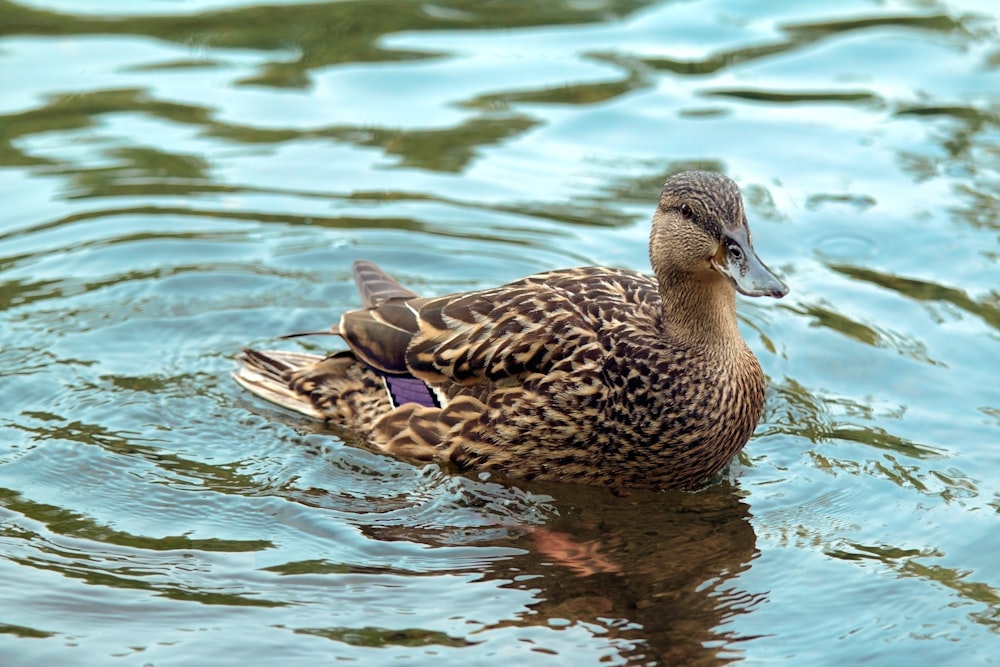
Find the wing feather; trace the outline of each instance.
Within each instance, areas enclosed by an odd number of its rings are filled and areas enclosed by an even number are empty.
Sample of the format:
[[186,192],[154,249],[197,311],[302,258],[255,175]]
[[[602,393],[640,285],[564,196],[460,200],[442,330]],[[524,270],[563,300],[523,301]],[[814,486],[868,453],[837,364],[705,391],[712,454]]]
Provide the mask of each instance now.
[[360,261],[354,263],[354,277],[365,308],[344,313],[336,330],[344,339],[358,358],[375,369],[390,374],[408,374],[405,359],[405,353],[413,335],[418,329],[417,317],[409,302],[420,299],[416,293],[406,288],[372,262]]
[[[649,303],[657,285],[647,277],[633,272],[604,269],[578,269],[539,274],[498,288],[422,299],[370,262],[356,262],[355,273],[366,309],[345,312],[338,330],[358,358],[383,373],[415,376],[431,384],[471,386],[486,383],[503,384],[533,373],[548,373],[554,366],[573,355],[599,358],[597,351],[608,328],[621,321],[618,314],[633,313],[636,302]],[[632,308],[620,308],[630,302]]]
[[464,386],[488,382],[496,383],[529,373],[547,373],[556,361],[580,347],[597,343],[597,334],[570,297],[544,285],[514,284],[501,289],[427,300],[418,311],[420,330],[413,338],[406,353],[406,365],[414,375],[430,382],[453,382]]
[[407,374],[406,351],[413,336],[412,332],[391,325],[376,318],[371,310],[356,310],[343,313],[338,331],[356,356],[370,366],[385,373],[396,374]]
[[354,278],[365,308],[377,307],[387,301],[394,299],[408,300],[419,296],[418,294],[405,287],[372,262],[364,261],[356,261],[353,266]]

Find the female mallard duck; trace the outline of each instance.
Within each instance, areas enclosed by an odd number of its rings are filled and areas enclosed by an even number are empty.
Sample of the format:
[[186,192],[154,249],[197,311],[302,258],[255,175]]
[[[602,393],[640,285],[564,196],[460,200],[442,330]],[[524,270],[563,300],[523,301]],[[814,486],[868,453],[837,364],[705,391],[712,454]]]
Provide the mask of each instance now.
[[409,459],[450,461],[462,469],[494,469],[516,478],[567,481],[612,487],[695,488],[724,467],[749,439],[761,415],[766,384],[760,365],[738,331],[734,291],[751,296],[784,297],[788,288],[760,261],[753,249],[739,189],[728,177],[708,172],[685,172],[666,180],[653,218],[649,252],[655,279],[634,271],[592,267],[550,271],[496,288],[433,298],[421,298],[369,262],[356,262],[353,272],[365,307],[345,313],[335,329],[350,349],[324,357],[294,352],[244,350],[235,379],[248,390],[274,403],[362,434],[378,448]]

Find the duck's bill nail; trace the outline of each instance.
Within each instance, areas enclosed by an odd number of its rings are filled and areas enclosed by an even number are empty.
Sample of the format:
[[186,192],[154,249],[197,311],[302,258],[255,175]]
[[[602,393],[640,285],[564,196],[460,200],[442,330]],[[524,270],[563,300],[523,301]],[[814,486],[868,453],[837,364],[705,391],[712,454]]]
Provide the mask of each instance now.
[[729,251],[725,244],[717,257],[712,260],[713,266],[721,273],[729,278],[740,293],[751,297],[767,296],[778,298],[785,296],[790,289],[761,261],[750,244],[745,241],[737,244],[739,252],[735,253]]

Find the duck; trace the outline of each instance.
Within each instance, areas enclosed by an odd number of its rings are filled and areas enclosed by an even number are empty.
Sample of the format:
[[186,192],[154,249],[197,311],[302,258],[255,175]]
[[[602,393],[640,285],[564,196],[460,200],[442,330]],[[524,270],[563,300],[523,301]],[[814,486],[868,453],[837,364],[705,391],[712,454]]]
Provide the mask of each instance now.
[[567,482],[621,489],[698,489],[711,481],[749,441],[763,412],[766,382],[761,365],[740,334],[735,295],[782,298],[789,288],[761,261],[753,247],[741,193],[735,181],[717,172],[685,171],[665,180],[652,220],[648,249],[653,276],[635,270],[592,266],[546,271],[498,287],[422,298],[370,261],[356,261],[352,269],[363,307],[346,311],[328,332],[340,336],[347,348],[325,356],[294,351],[246,349],[237,357],[236,382],[262,399],[361,436],[374,448],[416,463],[438,461],[464,471],[496,473],[512,479]]

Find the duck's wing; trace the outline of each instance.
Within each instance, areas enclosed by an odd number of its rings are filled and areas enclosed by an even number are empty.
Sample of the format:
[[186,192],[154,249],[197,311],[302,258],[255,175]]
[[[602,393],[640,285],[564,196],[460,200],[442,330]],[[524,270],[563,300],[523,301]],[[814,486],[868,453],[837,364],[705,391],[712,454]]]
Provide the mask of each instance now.
[[414,375],[430,382],[472,385],[484,382],[498,383],[534,372],[548,373],[556,362],[581,354],[596,342],[596,334],[591,324],[582,316],[577,304],[564,294],[543,283],[520,281],[497,289],[425,300],[418,304],[418,329],[406,353],[406,365]]
[[595,341],[596,335],[590,323],[582,316],[576,298],[537,276],[494,289],[421,299],[372,264],[365,262],[355,266],[359,287],[369,308],[344,313],[338,330],[357,357],[378,371],[390,374],[409,374],[431,383],[470,385],[486,382],[497,382],[532,372],[547,372],[558,359],[570,356]]
[[621,336],[623,330],[655,329],[659,308],[657,282],[637,272],[597,267],[582,267],[537,274],[495,289],[410,302],[417,312],[418,330],[404,355],[407,366],[414,375],[429,382],[452,382],[467,386],[489,381],[501,385],[531,373],[555,373],[601,372],[612,337]]
[[359,261],[354,264],[354,278],[365,308],[345,312],[335,330],[348,344],[354,353],[370,366],[384,373],[395,374],[408,374],[405,362],[405,351],[412,337],[419,329],[415,313],[409,302],[419,298],[418,294],[406,288],[372,262]]

